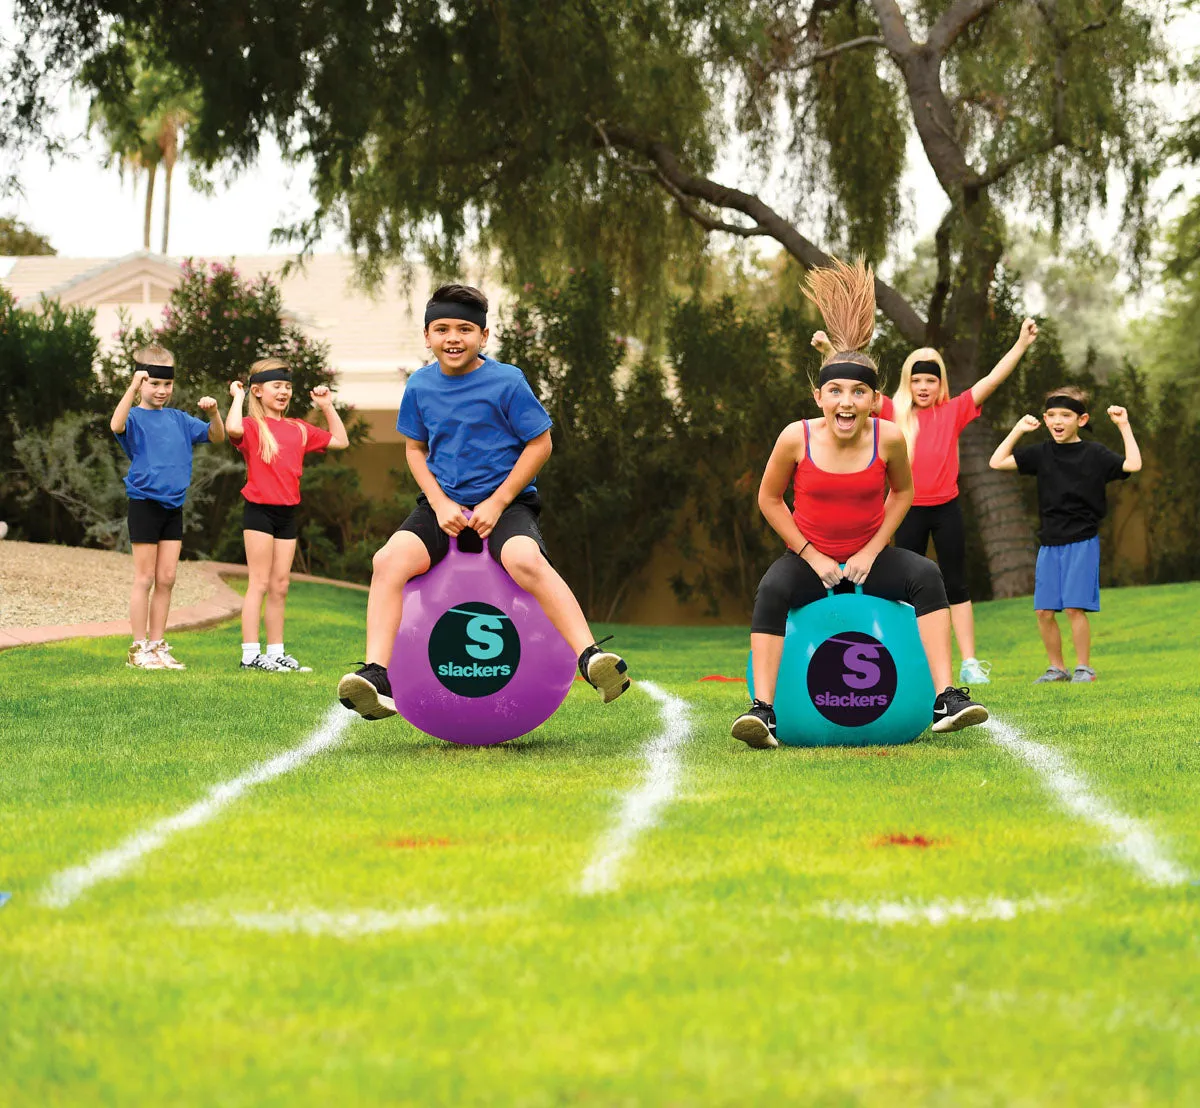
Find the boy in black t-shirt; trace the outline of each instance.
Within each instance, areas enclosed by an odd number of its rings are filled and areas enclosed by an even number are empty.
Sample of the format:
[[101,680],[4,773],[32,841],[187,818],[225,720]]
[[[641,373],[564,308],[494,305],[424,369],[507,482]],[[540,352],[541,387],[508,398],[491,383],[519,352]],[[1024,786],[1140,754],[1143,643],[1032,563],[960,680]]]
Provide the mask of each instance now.
[[[1124,457],[1095,442],[1082,442],[1079,431],[1088,425],[1087,393],[1073,386],[1063,386],[1046,395],[1044,420],[1053,440],[1013,449],[1022,434],[1038,429],[1039,421],[1032,415],[1024,415],[990,458],[990,468],[1036,475],[1040,518],[1039,549],[1036,567],[1034,602],[1040,632],[1049,658],[1049,668],[1034,683],[1065,681],[1090,682],[1097,678],[1090,664],[1090,630],[1087,612],[1099,610],[1099,525],[1107,510],[1105,485],[1142,469],[1141,456],[1124,407],[1110,406],[1106,411],[1120,431],[1125,448]],[[1066,670],[1056,612],[1067,611],[1078,661],[1072,676]]]

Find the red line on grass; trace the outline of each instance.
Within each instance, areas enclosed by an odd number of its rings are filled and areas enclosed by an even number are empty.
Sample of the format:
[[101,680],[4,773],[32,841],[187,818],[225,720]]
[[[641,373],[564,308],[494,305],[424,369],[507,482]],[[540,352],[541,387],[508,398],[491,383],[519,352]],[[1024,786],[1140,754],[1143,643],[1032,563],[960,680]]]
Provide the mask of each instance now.
[[387,841],[385,845],[399,849],[419,849],[448,847],[452,842],[447,838],[400,838]]
[[871,845],[878,847],[889,846],[902,846],[922,848],[922,849],[937,846],[944,845],[946,840],[931,839],[919,834],[911,836],[901,833],[890,833],[890,834],[876,838]]
[[741,677],[732,677],[716,674],[701,677],[697,680],[702,681],[735,682],[745,683],[747,678]]

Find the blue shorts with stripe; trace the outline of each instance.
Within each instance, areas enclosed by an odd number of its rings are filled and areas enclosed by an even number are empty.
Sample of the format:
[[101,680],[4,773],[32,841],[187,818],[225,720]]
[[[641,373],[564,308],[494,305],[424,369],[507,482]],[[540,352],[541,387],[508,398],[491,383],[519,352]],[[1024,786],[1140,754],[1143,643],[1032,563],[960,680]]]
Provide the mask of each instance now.
[[1099,571],[1100,565],[1100,541],[1097,535],[1089,539],[1064,545],[1042,546],[1038,552],[1035,574],[1034,610],[1060,611],[1066,608],[1100,611]]

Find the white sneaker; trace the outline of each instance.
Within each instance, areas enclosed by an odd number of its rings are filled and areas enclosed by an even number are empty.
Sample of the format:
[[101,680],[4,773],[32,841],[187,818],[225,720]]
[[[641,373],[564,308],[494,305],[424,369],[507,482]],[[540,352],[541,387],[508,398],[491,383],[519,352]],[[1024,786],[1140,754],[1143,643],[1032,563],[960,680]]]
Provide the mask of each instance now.
[[301,664],[291,655],[286,653],[281,655],[268,656],[277,666],[284,670],[301,673],[312,673],[312,668]]
[[130,645],[127,654],[127,667],[154,670],[167,668],[154,649],[148,644],[140,642],[135,642]]
[[256,670],[273,673],[288,672],[284,668],[277,664],[276,661],[265,655],[260,653],[248,662],[240,662],[240,668],[244,670]]
[[990,683],[990,672],[992,667],[989,662],[972,659],[967,659],[962,662],[959,675],[960,682],[965,685],[978,685]]
[[173,657],[170,646],[165,640],[161,640],[150,644],[149,649],[153,650],[162,664],[164,668],[179,670],[186,669],[186,666]]

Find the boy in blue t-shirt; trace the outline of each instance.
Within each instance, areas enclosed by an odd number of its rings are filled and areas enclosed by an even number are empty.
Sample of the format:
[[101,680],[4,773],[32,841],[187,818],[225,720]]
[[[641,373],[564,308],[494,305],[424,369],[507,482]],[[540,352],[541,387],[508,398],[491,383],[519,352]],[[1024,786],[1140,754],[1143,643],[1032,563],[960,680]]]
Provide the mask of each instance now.
[[137,369],[109,424],[131,464],[124,481],[129,498],[128,527],[134,562],[134,580],[130,596],[130,616],[133,638],[127,657],[127,665],[142,669],[186,668],[173,657],[164,636],[183,535],[182,508],[191,478],[193,446],[202,442],[222,443],[226,436],[215,398],[204,396],[197,402],[201,410],[211,413],[210,424],[166,405],[173,395],[174,356],[162,346],[147,346],[134,354]]
[[481,352],[487,340],[487,298],[477,288],[448,284],[435,291],[425,310],[425,337],[436,361],[416,371],[407,382],[396,427],[406,438],[406,460],[421,490],[415,509],[375,557],[367,613],[366,665],[338,682],[340,702],[372,721],[396,714],[387,668],[401,619],[403,585],[439,562],[449,551],[450,538],[470,529],[489,539],[489,553],[538,603],[578,656],[579,672],[608,703],[630,687],[625,661],[596,643],[577,599],[549,561],[538,523],[540,504],[534,479],[551,454],[550,417],[517,367],[497,362]]

